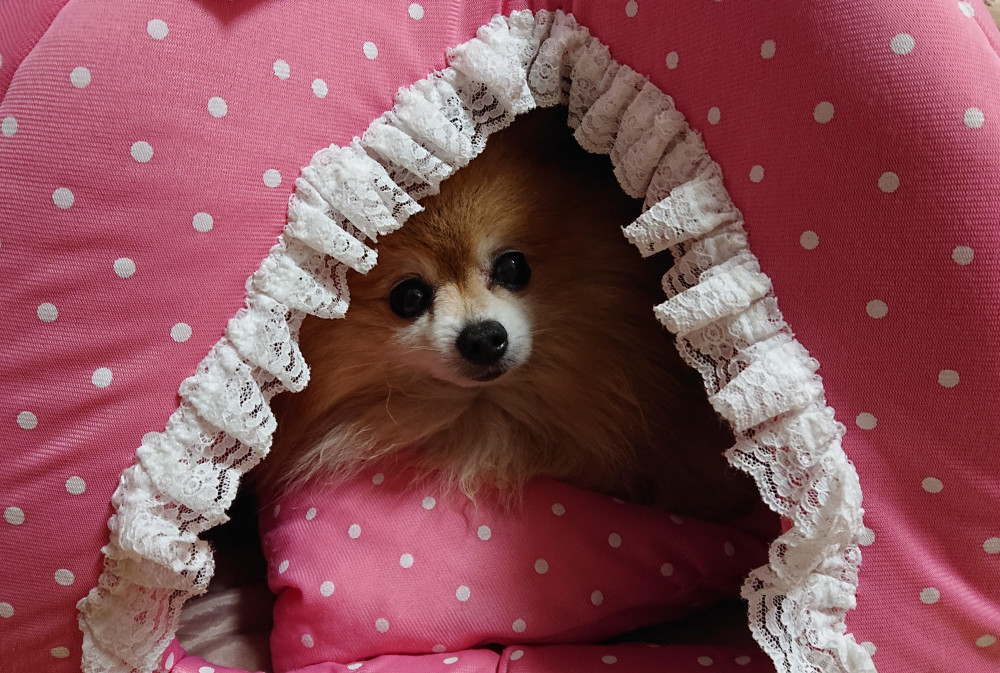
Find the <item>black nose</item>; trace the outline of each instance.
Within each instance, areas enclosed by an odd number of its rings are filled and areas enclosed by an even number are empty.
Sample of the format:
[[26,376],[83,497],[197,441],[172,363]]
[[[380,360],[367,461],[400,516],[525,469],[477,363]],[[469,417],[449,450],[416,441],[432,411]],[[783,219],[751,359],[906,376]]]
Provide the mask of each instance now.
[[482,365],[488,365],[497,362],[505,353],[507,346],[507,333],[503,325],[498,322],[491,320],[467,325],[457,338],[456,347],[463,357],[471,362]]

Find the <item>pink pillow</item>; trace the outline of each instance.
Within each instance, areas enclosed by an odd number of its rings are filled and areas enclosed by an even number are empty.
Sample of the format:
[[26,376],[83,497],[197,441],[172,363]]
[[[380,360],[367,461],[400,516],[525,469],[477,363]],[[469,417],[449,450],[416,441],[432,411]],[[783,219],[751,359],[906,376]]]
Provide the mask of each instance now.
[[[442,494],[431,488],[413,490],[409,474],[369,472],[337,489],[313,487],[262,507],[260,521],[270,587],[277,594],[271,643],[275,673],[285,673],[325,662],[348,664],[387,654],[454,653],[492,642],[506,645],[592,643],[688,615],[737,594],[747,572],[767,560],[767,543],[735,528],[677,516],[548,481],[533,482],[526,490],[523,505],[508,510],[487,492],[474,503],[460,493]],[[593,648],[567,648],[572,660],[588,657]],[[664,647],[658,662],[660,668],[674,656]],[[428,666],[448,656],[428,657]],[[407,670],[438,670],[413,666]]]

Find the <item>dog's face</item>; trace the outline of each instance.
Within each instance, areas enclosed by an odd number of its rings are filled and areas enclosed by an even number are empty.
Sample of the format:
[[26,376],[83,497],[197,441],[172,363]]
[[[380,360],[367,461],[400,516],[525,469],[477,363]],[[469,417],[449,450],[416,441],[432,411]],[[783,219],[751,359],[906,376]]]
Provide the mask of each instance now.
[[369,327],[381,318],[380,336],[369,336],[383,341],[384,357],[397,364],[465,388],[492,385],[527,363],[532,352],[533,339],[532,272],[540,260],[528,237],[522,235],[524,209],[505,210],[490,193],[479,193],[475,210],[459,214],[448,208],[436,208],[434,203],[413,222],[384,239],[379,248],[379,265],[365,278],[353,283],[352,311],[366,314]]
[[487,384],[526,362],[531,352],[531,316],[523,295],[529,288],[531,273],[530,262],[522,251],[502,248],[494,250],[480,242],[469,241],[471,257],[466,268],[452,268],[456,273],[450,273],[447,266],[433,263],[439,260],[421,260],[422,272],[400,277],[389,291],[388,302],[390,309],[399,322],[395,331],[395,342],[405,348],[413,365],[438,378],[463,386]]

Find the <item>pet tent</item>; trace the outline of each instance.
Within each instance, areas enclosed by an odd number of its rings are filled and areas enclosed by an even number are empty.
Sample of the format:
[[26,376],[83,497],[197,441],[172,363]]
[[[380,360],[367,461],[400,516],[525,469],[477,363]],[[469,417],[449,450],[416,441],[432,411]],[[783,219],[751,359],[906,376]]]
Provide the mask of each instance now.
[[[1000,189],[1000,36],[984,4],[976,2],[652,2],[323,2],[38,0],[0,5],[0,255],[5,269],[0,407],[0,669],[32,671],[226,671],[183,654],[173,637],[184,600],[204,590],[214,570],[210,547],[197,536],[224,521],[242,475],[265,455],[275,423],[267,402],[278,391],[306,386],[308,374],[294,341],[303,314],[335,318],[348,308],[347,268],[363,271],[376,262],[375,239],[402,225],[439,182],[473,158],[493,132],[532,107],[563,104],[584,148],[610,154],[623,190],[644,200],[645,213],[624,232],[642,253],[675,256],[657,312],[739,438],[729,460],[755,477],[765,502],[783,517],[784,531],[742,587],[755,637],[778,671],[850,672],[928,670],[995,671],[1000,665],[1000,463],[993,448],[1000,426],[996,404]],[[440,670],[554,670],[568,653],[528,647],[439,657]],[[747,661],[704,658],[696,649],[678,653],[677,670],[736,670]],[[408,664],[392,658],[364,663],[371,670],[399,670]],[[599,654],[594,671],[630,662]],[[358,670],[338,663],[309,670]]]

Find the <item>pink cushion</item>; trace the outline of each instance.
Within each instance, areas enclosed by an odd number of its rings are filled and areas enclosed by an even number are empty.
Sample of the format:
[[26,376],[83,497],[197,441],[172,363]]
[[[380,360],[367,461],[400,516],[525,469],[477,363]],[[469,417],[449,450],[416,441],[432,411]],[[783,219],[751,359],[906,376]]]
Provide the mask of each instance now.
[[[302,669],[325,662],[348,664],[386,654],[457,653],[489,642],[509,645],[591,643],[685,616],[737,593],[747,572],[766,561],[767,544],[738,529],[680,517],[551,482],[534,482],[526,489],[523,506],[508,509],[487,491],[474,503],[461,493],[441,494],[434,488],[411,490],[412,474],[367,473],[340,488],[309,488],[261,509],[260,523],[270,587],[277,596],[270,648],[276,673]],[[592,654],[590,648],[568,648],[572,661],[586,661]],[[655,671],[673,658],[670,648],[663,649]],[[438,659],[431,657],[424,668],[415,665],[407,670],[437,670]]]

